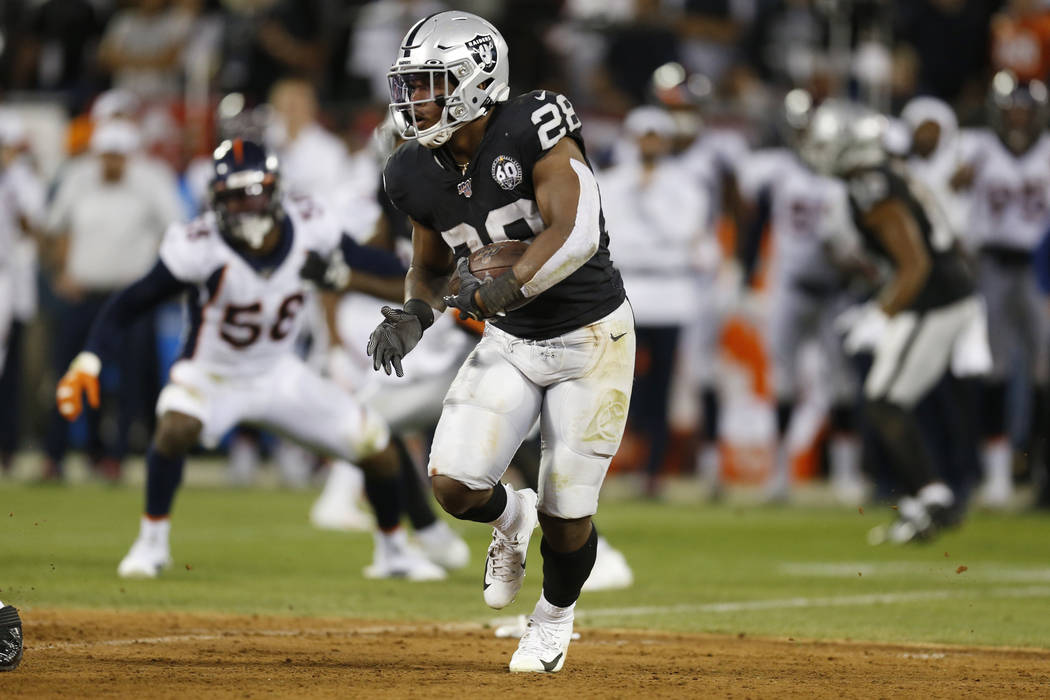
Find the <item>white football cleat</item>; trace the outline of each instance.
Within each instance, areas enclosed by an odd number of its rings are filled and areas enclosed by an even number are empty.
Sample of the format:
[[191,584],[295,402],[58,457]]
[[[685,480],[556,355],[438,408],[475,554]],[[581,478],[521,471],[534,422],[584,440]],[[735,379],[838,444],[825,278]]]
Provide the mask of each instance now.
[[364,532],[372,531],[375,525],[373,516],[359,506],[356,502],[346,501],[337,501],[322,495],[314,503],[310,511],[310,522],[317,529],[326,530]]
[[492,541],[487,552],[483,581],[483,597],[488,606],[495,609],[503,608],[512,603],[522,586],[525,573],[527,551],[532,532],[538,524],[538,515],[536,510],[537,494],[531,488],[518,491],[509,491],[508,497],[521,499],[521,524],[517,530],[508,537],[494,528]]
[[510,661],[508,669],[512,672],[525,672],[554,673],[562,669],[573,632],[573,620],[571,616],[564,622],[549,622],[538,620],[535,615],[529,619],[528,624]]
[[416,582],[442,580],[446,578],[445,570],[432,562],[419,550],[408,542],[404,530],[400,529],[388,534],[375,532],[375,548],[373,562],[362,571],[365,577],[371,579],[387,579],[398,578]]
[[597,541],[597,549],[595,563],[589,576],[581,590],[589,592],[629,588],[633,583],[633,573],[622,553],[609,545],[604,537],[598,536]]
[[470,551],[466,543],[445,521],[439,520],[430,526],[417,531],[415,535],[425,556],[434,563],[449,571],[464,568],[469,563]]
[[157,522],[144,517],[141,522],[139,535],[128,552],[118,566],[118,576],[122,578],[156,578],[162,570],[171,566],[173,562],[170,553],[168,538],[170,530],[170,521],[166,519]]

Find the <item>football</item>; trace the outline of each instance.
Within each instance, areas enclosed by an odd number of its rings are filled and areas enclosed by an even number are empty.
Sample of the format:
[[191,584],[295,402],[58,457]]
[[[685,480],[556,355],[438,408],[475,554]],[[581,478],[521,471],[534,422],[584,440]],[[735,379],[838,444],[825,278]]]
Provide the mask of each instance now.
[[[495,278],[510,270],[528,248],[528,244],[518,240],[506,240],[486,245],[471,253],[468,259],[469,268],[472,273],[483,281],[490,278]],[[452,295],[457,294],[459,289],[459,280],[454,274],[450,279],[449,290]],[[519,309],[524,303],[513,306]]]

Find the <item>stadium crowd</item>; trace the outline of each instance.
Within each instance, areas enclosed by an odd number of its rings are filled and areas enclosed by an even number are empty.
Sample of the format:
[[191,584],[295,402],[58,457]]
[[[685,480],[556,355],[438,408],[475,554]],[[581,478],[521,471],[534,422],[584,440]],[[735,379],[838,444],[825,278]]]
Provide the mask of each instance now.
[[[628,440],[616,468],[639,473],[639,490],[658,496],[668,472],[695,473],[713,496],[735,483],[760,483],[766,500],[787,501],[798,480],[825,473],[837,500],[855,505],[897,490],[858,408],[876,326],[854,313],[872,292],[872,275],[850,240],[842,184],[816,174],[800,155],[814,109],[829,98],[848,97],[886,114],[880,144],[945,214],[945,229],[976,271],[985,313],[952,355],[950,371],[916,409],[935,462],[963,504],[972,488],[987,507],[1014,507],[1023,502],[1014,484],[1050,508],[1045,438],[1050,432],[1050,303],[1036,281],[1050,256],[1050,98],[1050,3],[1028,0],[472,0],[455,5],[493,20],[510,44],[512,95],[529,88],[563,93],[583,117],[589,156],[597,172],[614,258],[621,271],[637,319],[639,350]],[[206,206],[212,150],[222,138],[248,137],[262,141],[279,156],[283,186],[324,200],[358,242],[374,240],[375,229],[402,226],[377,197],[382,161],[393,141],[382,125],[390,97],[386,73],[402,37],[417,19],[447,7],[436,0],[26,0],[3,3],[0,15],[0,457],[7,472],[17,453],[39,454],[38,476],[59,481],[69,439],[85,450],[100,477],[117,480],[127,451],[143,452],[152,431],[157,393],[177,350],[182,323],[178,306],[167,307],[139,321],[121,346],[122,360],[103,376],[103,390],[118,397],[70,428],[54,406],[54,386],[82,345],[106,297],[149,270],[167,225],[192,218]],[[360,386],[366,334],[375,325],[377,302],[351,297],[328,324],[319,305],[306,352],[352,387]],[[272,450],[287,484],[307,484],[312,460],[300,449],[241,429],[224,443],[233,479],[249,480],[261,444]],[[435,378],[457,364],[470,340],[458,340],[432,352]]]

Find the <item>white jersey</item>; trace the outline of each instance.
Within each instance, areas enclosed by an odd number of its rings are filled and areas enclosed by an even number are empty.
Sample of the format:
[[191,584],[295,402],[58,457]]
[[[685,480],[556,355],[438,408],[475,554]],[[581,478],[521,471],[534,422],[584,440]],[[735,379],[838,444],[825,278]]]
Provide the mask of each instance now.
[[0,269],[7,266],[13,261],[13,251],[24,236],[23,221],[31,227],[39,227],[43,223],[45,204],[45,190],[39,179],[27,164],[21,160],[17,160],[0,172]]
[[836,200],[845,201],[845,192],[838,181],[815,173],[804,165],[792,151],[779,148],[756,151],[740,166],[738,180],[741,193],[748,200],[755,201],[763,190],[769,189],[771,203],[769,224],[773,242],[775,279],[784,284],[795,282],[835,285],[839,275],[825,252],[824,241]]
[[303,308],[310,291],[298,275],[308,251],[313,250],[326,257],[340,244],[341,229],[333,217],[312,199],[303,194],[283,197],[283,206],[287,216],[285,225],[291,236],[286,252],[273,269],[258,270],[244,257],[229,246],[219,233],[214,213],[209,212],[187,224],[175,224],[168,229],[160,249],[160,259],[177,279],[195,287],[188,301],[189,324],[182,355],[214,373],[227,376],[243,376],[259,374],[271,369],[280,358],[291,353],[303,322]]
[[640,163],[628,162],[598,173],[603,208],[610,233],[610,253],[620,272],[640,326],[682,325],[694,315],[698,270],[715,271],[720,261],[720,250],[711,220],[710,192],[696,186],[680,162],[671,158],[658,163],[647,177]]
[[1050,138],[1044,135],[1028,151],[1018,156],[1009,151],[992,131],[986,130],[976,135],[975,153],[972,161],[975,171],[972,194],[971,238],[978,247],[995,246],[1031,252],[1037,247],[1050,224]]

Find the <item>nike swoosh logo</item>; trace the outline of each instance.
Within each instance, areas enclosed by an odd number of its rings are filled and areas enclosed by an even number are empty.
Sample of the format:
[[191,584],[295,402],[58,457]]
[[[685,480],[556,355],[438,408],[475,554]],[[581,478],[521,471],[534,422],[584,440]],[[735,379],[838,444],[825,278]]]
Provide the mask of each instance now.
[[535,96],[535,99],[539,101],[543,101],[545,100],[546,90],[542,90],[539,95]]
[[556,668],[558,661],[562,658],[563,653],[559,653],[555,658],[550,661],[545,661],[541,659],[541,663],[547,672],[552,672]]
[[626,332],[616,335],[610,334],[610,337],[613,342],[616,342],[627,334]]

